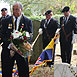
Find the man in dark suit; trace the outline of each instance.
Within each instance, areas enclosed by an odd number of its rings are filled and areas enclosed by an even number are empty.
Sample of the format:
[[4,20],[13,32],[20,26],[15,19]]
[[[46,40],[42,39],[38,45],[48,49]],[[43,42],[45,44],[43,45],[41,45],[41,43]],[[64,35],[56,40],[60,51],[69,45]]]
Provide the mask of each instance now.
[[8,13],[8,12],[7,8],[2,8],[1,11],[1,15],[2,15],[0,19],[0,26],[1,28],[1,23],[2,19],[3,19],[9,16]]
[[[22,10],[23,8],[21,4],[19,3],[15,3],[13,6],[13,15],[9,17],[2,20],[2,27],[0,33],[1,40],[3,43],[2,47],[3,47],[1,55],[1,59],[2,69],[2,77],[12,77],[12,71],[15,59],[18,67],[18,71],[19,77],[29,77],[29,71],[28,62],[28,58],[27,56],[25,60],[24,57],[23,57],[17,53],[15,52],[14,56],[12,58],[10,55],[10,50],[12,49],[8,49],[8,47],[10,43],[8,40],[11,34],[11,32],[16,31],[14,30],[18,30],[19,31],[22,25],[23,27],[23,31],[28,31],[29,33],[33,33],[33,30],[32,21],[23,15],[22,14]],[[15,26],[15,22],[17,20],[16,24]]]
[[67,6],[65,6],[62,11],[64,14],[65,15],[60,18],[60,29],[61,27],[60,36],[60,40],[61,54],[62,62],[69,63],[70,65],[71,60],[72,46],[73,48],[72,40],[73,32],[76,33],[77,31],[76,27],[77,29],[76,24],[76,18],[70,14],[70,8]]
[[[45,14],[46,18],[47,19],[43,19],[41,22],[39,32],[40,33],[42,29],[43,33],[42,31],[43,39],[42,37],[43,44],[43,49],[45,49],[45,48],[49,43],[51,40],[55,35],[55,33],[58,27],[58,21],[52,18],[53,13],[52,10],[48,10],[48,12],[47,10]],[[49,67],[50,66],[54,64],[54,54],[53,55],[53,61],[52,62],[48,62]],[[55,47],[54,49],[54,53],[55,53]]]
[[2,7],[1,12],[2,17],[0,18],[5,18],[9,16],[8,13],[8,12],[7,8],[3,8]]

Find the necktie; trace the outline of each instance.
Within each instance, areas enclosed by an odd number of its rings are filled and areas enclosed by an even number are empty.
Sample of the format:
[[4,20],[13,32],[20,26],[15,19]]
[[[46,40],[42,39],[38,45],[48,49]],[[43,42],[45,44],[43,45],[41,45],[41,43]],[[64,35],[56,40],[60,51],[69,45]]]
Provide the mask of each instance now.
[[17,18],[16,16],[15,23],[15,29],[16,31],[17,22]]
[[48,21],[47,19],[45,26],[46,24],[46,28],[48,24]]
[[67,16],[66,18],[66,23],[67,21]]
[[64,22],[66,25],[67,19],[67,17],[66,16]]

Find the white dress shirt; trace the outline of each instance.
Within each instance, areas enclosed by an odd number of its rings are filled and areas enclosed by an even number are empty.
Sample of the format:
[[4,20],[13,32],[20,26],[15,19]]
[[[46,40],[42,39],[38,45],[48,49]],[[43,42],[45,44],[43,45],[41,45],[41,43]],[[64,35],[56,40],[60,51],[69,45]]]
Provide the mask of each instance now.
[[66,24],[68,20],[70,16],[70,15],[66,17],[63,18],[66,20]]
[[[16,29],[18,31],[20,20],[22,16],[21,14],[17,19],[17,23],[15,24],[17,24]],[[14,15],[13,17],[14,21],[14,23],[16,19]]]

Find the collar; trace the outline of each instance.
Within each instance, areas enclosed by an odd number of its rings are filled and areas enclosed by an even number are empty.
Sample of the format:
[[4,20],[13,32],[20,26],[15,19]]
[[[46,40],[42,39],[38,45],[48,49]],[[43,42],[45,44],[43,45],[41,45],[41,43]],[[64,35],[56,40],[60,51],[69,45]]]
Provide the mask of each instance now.
[[[17,21],[16,25],[17,23],[16,30],[18,30],[20,22],[22,15],[21,15],[17,18]],[[14,25],[15,26],[15,21],[16,19],[14,15],[13,18],[13,23]],[[14,27],[14,29],[16,28]]]
[[[53,17],[51,17],[48,21],[50,21],[52,18]],[[47,23],[47,19],[45,20]]]
[[[70,15],[70,13],[68,17],[67,15],[67,21],[69,19]],[[66,19],[65,15],[64,18]]]
[[2,16],[2,18],[6,18],[6,16]]
[[[22,15],[20,15],[17,19],[18,20],[20,20]],[[14,23],[16,19],[16,18],[15,17],[13,14]]]
[[52,18],[52,16],[47,22],[47,18],[45,21],[45,23],[46,21],[48,25],[49,23]]

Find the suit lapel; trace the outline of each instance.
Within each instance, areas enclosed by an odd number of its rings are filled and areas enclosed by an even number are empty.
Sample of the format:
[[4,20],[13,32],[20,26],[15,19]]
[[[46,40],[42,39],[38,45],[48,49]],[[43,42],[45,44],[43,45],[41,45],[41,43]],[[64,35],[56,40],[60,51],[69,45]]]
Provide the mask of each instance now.
[[53,19],[52,17],[48,23],[49,25],[51,21],[52,22]]
[[68,22],[71,21],[71,16],[70,14],[68,21]]
[[66,23],[67,25],[71,20],[71,15],[70,15]]
[[46,20],[45,18],[44,23],[43,25],[46,30],[47,26]]
[[46,24],[46,20],[45,23],[44,27],[45,25],[46,29],[50,23],[50,21],[51,23],[53,19],[51,18]]

